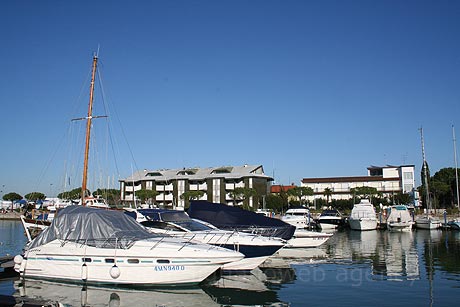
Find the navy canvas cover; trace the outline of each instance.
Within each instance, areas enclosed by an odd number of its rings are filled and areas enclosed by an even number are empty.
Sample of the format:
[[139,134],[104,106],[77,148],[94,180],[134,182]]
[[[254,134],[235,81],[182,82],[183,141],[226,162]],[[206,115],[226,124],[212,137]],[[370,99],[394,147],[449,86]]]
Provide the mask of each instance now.
[[260,214],[237,207],[218,203],[214,203],[206,201],[191,201],[190,206],[187,212],[191,218],[202,220],[211,224],[220,229],[244,231],[269,236],[277,237],[287,240],[293,237],[296,227],[277,219],[264,216]]

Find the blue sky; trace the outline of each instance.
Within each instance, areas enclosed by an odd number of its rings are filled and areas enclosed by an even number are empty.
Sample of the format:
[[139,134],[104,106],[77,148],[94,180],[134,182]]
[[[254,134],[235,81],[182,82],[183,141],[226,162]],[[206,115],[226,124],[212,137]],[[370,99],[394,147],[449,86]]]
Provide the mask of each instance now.
[[[87,108],[87,80],[93,53],[99,48],[99,61],[105,97],[115,111],[110,115],[113,125],[114,139],[124,138],[116,147],[118,178],[127,178],[134,169],[149,169],[258,164],[280,184],[300,183],[301,178],[366,175],[368,165],[414,164],[419,172],[422,159],[419,128],[423,125],[427,160],[432,172],[454,165],[453,153],[452,124],[460,131],[460,1],[237,1],[24,1],[0,2],[0,29],[2,45],[0,49],[0,87],[1,115],[0,185],[2,194],[13,191],[22,194],[37,191],[50,195],[61,191],[64,169],[71,163],[65,147],[71,118],[84,116]],[[93,126],[104,126],[102,119]]]

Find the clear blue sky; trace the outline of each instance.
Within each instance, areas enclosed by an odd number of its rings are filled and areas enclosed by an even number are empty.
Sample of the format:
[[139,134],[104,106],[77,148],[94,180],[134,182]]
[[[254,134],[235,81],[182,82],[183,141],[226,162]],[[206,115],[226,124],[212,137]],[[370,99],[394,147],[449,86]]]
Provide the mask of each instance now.
[[0,95],[1,107],[0,194],[15,192],[22,194],[34,191],[57,194],[62,179],[64,155],[57,154],[72,117],[84,116],[88,102],[83,97],[80,110],[73,114],[80,93],[86,93],[85,81],[89,71],[93,52],[100,46],[99,55],[105,93],[116,110],[135,160],[134,164],[124,143],[120,142],[118,169],[120,178],[126,178],[134,168],[147,169],[259,164],[280,184],[300,183],[301,178],[366,175],[368,165],[415,164],[418,173],[422,162],[419,127],[424,127],[426,155],[432,174],[441,168],[454,166],[452,124],[460,131],[460,1],[377,1],[128,1],[0,1]]

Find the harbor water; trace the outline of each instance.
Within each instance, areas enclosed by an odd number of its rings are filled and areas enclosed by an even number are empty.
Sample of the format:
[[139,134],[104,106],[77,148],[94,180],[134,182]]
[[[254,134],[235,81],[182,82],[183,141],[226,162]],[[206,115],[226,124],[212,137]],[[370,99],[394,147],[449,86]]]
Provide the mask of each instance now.
[[[44,304],[59,303],[65,306],[162,306],[166,307],[179,306],[368,306],[372,305],[385,306],[440,306],[457,305],[460,285],[460,232],[440,230],[433,231],[423,230],[394,233],[384,230],[362,232],[349,230],[335,232],[329,240],[319,248],[301,249],[283,249],[277,257],[272,257],[259,269],[254,270],[252,274],[214,276],[199,286],[186,288],[158,288],[154,289],[110,288],[103,288],[16,278],[0,279],[0,295],[13,296],[18,300],[34,300]],[[20,252],[26,241],[20,221],[0,220],[0,256],[14,255]]]

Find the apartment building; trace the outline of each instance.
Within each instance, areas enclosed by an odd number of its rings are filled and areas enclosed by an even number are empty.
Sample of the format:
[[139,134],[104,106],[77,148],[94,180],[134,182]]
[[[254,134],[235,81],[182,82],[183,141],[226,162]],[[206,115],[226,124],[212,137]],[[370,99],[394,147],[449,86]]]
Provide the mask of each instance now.
[[324,198],[324,189],[329,188],[332,192],[332,199],[349,199],[353,197],[349,190],[353,188],[365,186],[376,188],[378,192],[382,193],[384,197],[390,197],[395,194],[401,192],[410,194],[415,192],[415,165],[408,165],[396,166],[388,165],[386,166],[371,166],[367,168],[368,172],[367,176],[338,177],[320,178],[304,178],[301,182],[301,187],[309,187],[313,189],[314,195],[306,198],[306,200],[312,201],[316,198]]
[[[164,169],[154,170],[144,170],[136,172],[129,177],[120,181],[121,200],[127,204],[135,201],[139,201],[136,192],[142,189],[158,191],[154,204],[161,207],[180,209],[186,207],[188,200],[181,199],[181,195],[188,191],[203,191],[203,197],[199,200],[206,200],[211,202],[222,203],[234,206],[244,204],[253,208],[257,208],[260,200],[269,193],[271,184],[274,178],[265,175],[262,165],[244,165],[240,166],[231,166],[200,168]],[[236,187],[247,188],[252,188],[256,190],[257,195],[248,199],[233,199],[230,194]]]

